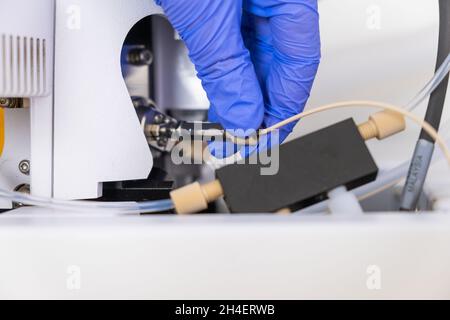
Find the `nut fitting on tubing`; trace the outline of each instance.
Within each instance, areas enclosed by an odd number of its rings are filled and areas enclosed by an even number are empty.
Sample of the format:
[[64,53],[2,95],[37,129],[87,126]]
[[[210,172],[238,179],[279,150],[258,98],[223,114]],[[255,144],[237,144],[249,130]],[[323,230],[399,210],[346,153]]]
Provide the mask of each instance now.
[[207,184],[203,185],[197,182],[171,192],[171,198],[174,204],[176,212],[181,215],[191,214],[203,211],[208,208],[208,204],[217,200],[223,196],[224,192],[222,186],[218,180],[216,180]]
[[406,121],[402,115],[391,111],[384,111],[372,115],[368,121],[360,125],[359,128],[360,133],[364,140],[370,140],[376,138],[379,140],[385,139],[403,131],[406,129]]

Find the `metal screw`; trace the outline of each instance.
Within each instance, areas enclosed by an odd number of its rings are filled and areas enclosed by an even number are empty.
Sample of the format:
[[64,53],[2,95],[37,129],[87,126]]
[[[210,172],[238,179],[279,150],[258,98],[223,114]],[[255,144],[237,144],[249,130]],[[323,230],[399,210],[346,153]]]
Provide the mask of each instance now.
[[30,173],[31,166],[30,165],[30,161],[26,160],[22,160],[19,164],[19,169],[21,173],[25,175],[29,175]]
[[153,54],[150,50],[143,48],[137,48],[129,51],[127,59],[129,64],[140,66],[151,65],[153,62]]
[[[16,192],[27,194],[30,194],[30,189],[31,191],[30,185],[27,184],[23,184],[18,186],[13,190]],[[26,206],[22,203],[18,202],[13,202],[13,209],[17,209]]]
[[21,108],[23,107],[23,103],[22,99],[14,98],[0,98],[0,107],[3,108],[13,108],[11,109],[17,108]]

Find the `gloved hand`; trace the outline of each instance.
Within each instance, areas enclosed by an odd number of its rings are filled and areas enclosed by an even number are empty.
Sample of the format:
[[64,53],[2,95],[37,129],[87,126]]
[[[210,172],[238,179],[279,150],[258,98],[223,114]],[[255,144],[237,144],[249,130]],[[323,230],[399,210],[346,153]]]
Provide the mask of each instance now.
[[[263,127],[269,127],[302,111],[309,97],[320,60],[320,43],[319,18],[316,0],[155,0],[164,10],[170,21],[185,42],[211,104],[208,120],[221,123],[226,129],[257,130]],[[282,142],[292,132],[295,123],[283,128],[279,134]]]

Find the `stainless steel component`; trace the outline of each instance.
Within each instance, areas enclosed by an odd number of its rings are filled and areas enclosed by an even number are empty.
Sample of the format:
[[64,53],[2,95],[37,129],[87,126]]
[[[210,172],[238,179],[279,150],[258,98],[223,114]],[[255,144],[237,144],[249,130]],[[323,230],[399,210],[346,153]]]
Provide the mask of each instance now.
[[167,152],[171,150],[178,141],[175,137],[177,130],[180,126],[180,121],[168,116],[157,110],[153,101],[140,97],[133,97],[133,103],[135,107],[143,130],[150,146],[160,151]]
[[128,89],[130,96],[135,96],[144,97],[148,100],[151,96],[151,88],[152,86],[150,81],[151,77],[150,72],[150,68],[153,63],[154,59],[153,53],[144,45],[127,45],[123,47],[122,58],[122,71],[126,85]]
[[204,122],[183,122],[181,125],[180,130],[184,130],[185,134],[189,134],[191,137],[204,139],[208,141],[214,138],[220,137],[227,140],[227,136],[225,131],[221,125],[212,123]]
[[19,164],[19,170],[21,173],[25,175],[29,175],[31,170],[30,161],[28,160],[22,160]]
[[[29,184],[22,184],[18,186],[13,190],[16,192],[18,192],[26,194],[30,194],[31,190],[31,188]],[[17,209],[25,206],[24,205],[24,204],[19,202],[15,202],[14,204],[13,202],[13,209]]]
[[148,49],[144,47],[142,48],[134,48],[129,51],[128,50],[127,59],[127,63],[131,65],[138,66],[150,66],[153,62],[153,53]]
[[152,45],[155,61],[153,68],[154,73],[153,77],[155,94],[154,98],[161,110],[165,112],[169,110],[208,110],[210,103],[204,91],[200,80],[198,79],[196,70],[189,57],[188,49],[167,20],[161,16],[154,16],[152,22]]
[[213,123],[197,122],[188,122],[180,121],[165,114],[157,110],[153,102],[144,98],[134,97],[133,102],[149,145],[160,151],[167,152],[171,151],[175,145],[187,138],[190,139],[209,141],[216,137],[226,138],[225,132],[221,126]]

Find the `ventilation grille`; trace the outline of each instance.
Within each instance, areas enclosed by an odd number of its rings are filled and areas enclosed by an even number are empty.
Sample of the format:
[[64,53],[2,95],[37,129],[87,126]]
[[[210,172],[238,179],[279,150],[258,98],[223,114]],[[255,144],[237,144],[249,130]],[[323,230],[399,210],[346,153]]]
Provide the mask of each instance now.
[[48,87],[47,78],[47,44],[45,39],[0,34],[0,96],[7,97],[24,97],[43,96],[47,94]]

